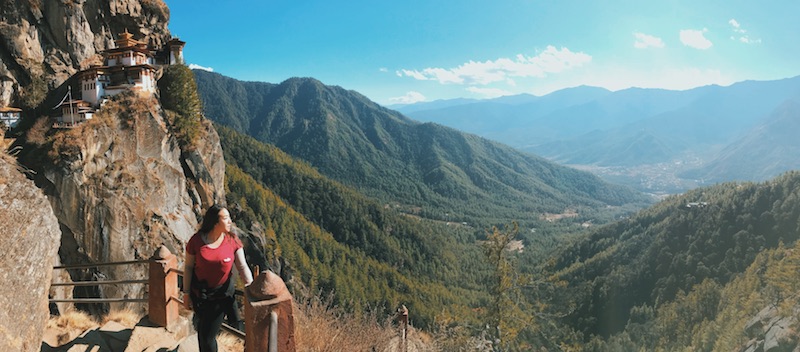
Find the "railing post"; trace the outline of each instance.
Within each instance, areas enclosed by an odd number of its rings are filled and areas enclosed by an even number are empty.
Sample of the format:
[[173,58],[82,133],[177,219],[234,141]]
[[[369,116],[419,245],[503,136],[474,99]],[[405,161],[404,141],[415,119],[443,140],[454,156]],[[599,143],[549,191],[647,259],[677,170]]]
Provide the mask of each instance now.
[[408,322],[409,318],[409,313],[408,308],[404,305],[400,305],[402,306],[398,309],[398,313],[400,321],[402,337],[402,339],[404,343],[407,338]]
[[177,299],[178,295],[177,272],[177,257],[170,252],[163,244],[154,254],[151,259],[149,271],[149,289],[148,310],[149,320],[171,331],[178,316],[179,306]]
[[245,352],[294,352],[295,350],[292,298],[283,280],[276,274],[268,270],[260,273],[256,270],[253,283],[245,289]]

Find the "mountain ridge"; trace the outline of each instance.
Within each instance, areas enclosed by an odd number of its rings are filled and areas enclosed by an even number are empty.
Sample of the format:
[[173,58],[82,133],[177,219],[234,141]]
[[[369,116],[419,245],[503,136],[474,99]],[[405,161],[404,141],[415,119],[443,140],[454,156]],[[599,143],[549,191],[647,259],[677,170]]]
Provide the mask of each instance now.
[[[541,155],[551,160],[592,170],[606,179],[612,179],[645,191],[665,192],[685,191],[688,184],[701,185],[697,180],[682,178],[689,175],[682,172],[713,160],[722,149],[736,144],[739,136],[751,129],[786,100],[800,98],[800,76],[768,81],[741,81],[728,86],[711,85],[681,91],[658,89],[630,88],[592,97],[587,96],[584,102],[560,105],[549,111],[540,103],[550,95],[544,96],[532,103],[517,106],[505,105],[498,107],[494,99],[439,109],[412,111],[409,117],[440,122],[449,126],[496,140],[501,140],[518,149]],[[738,179],[761,181],[768,179],[755,171],[746,176],[739,173],[736,178],[723,175],[715,179],[721,181]],[[629,147],[648,139],[652,141],[648,147],[654,152]],[[791,164],[788,159],[776,163]],[[608,171],[603,168],[615,168],[619,171]],[[557,91],[551,95],[570,93]],[[414,109],[412,105],[402,109]]]
[[[496,213],[506,213],[505,219],[529,217],[530,212],[558,212],[570,206],[602,207],[606,204],[619,205],[630,202],[647,202],[646,198],[624,188],[608,184],[589,174],[560,166],[535,156],[518,152],[504,145],[436,124],[417,122],[368,100],[363,95],[334,86],[326,86],[314,79],[291,78],[279,84],[243,82],[202,71],[195,71],[201,96],[205,102],[207,116],[307,161],[326,175],[385,201],[411,206],[439,204],[433,208],[451,208],[451,217],[464,219],[485,216],[487,208]],[[242,111],[243,104],[223,106],[221,95],[230,94],[218,88],[237,86],[233,91],[244,91],[257,95],[242,97],[242,101],[259,102]],[[465,204],[483,204],[480,209],[465,209]],[[230,121],[231,116],[248,116],[237,122]],[[543,194],[550,202],[540,199]]]

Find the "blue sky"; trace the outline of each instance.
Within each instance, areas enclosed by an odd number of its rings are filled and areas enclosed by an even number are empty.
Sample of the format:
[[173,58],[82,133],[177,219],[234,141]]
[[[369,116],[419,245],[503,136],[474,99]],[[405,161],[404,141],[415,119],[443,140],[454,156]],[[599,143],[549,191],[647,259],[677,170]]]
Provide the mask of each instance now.
[[522,93],[542,95],[561,89],[585,84],[616,90],[632,87],[686,89],[709,84],[727,85],[744,80],[772,80],[800,75],[800,0],[725,1],[531,0],[341,0],[165,0],[171,11],[170,31],[187,43],[184,53],[187,63],[241,80],[277,83],[291,77],[313,77],[327,84],[355,90],[384,105],[463,97],[480,99]]

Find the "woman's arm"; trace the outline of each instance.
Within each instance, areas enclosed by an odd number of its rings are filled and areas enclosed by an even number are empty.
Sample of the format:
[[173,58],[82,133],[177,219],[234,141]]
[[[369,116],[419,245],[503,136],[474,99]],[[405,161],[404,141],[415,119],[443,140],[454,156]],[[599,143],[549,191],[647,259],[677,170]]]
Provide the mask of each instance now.
[[244,253],[243,249],[241,247],[235,251],[235,264],[240,276],[244,282],[245,286],[249,286],[253,282],[253,277],[251,272],[247,264]]
[[185,308],[191,310],[192,308],[191,300],[190,296],[191,284],[195,262],[195,256],[187,253],[185,256],[184,268],[183,283],[183,292],[182,296]]

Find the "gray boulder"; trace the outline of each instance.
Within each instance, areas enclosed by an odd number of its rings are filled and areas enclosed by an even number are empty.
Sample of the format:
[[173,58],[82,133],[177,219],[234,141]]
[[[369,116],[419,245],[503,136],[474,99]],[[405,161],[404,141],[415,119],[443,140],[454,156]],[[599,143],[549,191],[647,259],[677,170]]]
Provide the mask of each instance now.
[[0,226],[3,230],[3,234],[0,238],[0,247],[5,252],[0,257],[0,317],[0,351],[39,351],[45,325],[49,316],[47,299],[53,270],[52,269],[59,247],[61,234],[58,222],[46,197],[35,185],[22,174],[12,158],[0,151]]

